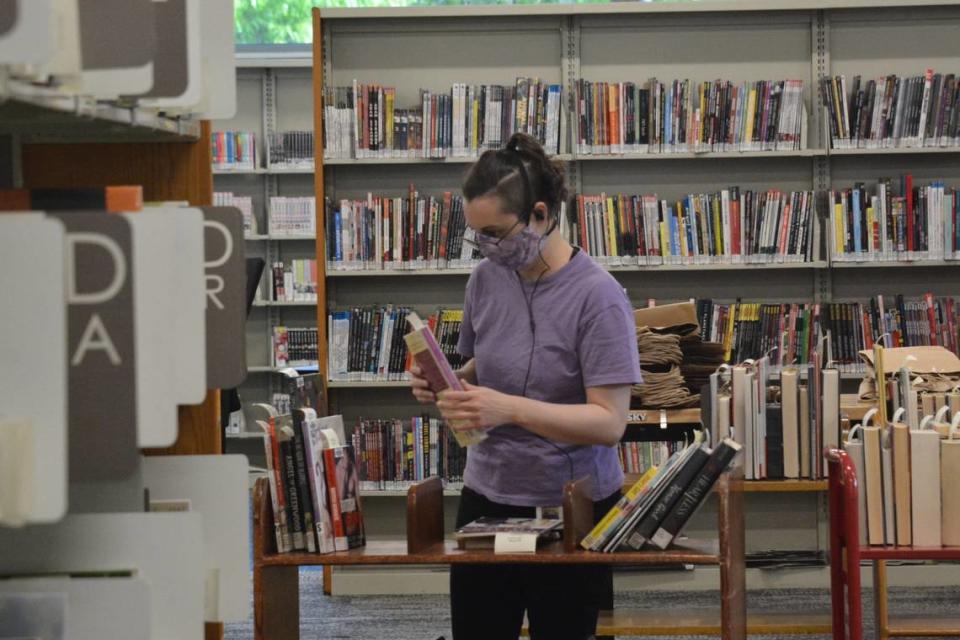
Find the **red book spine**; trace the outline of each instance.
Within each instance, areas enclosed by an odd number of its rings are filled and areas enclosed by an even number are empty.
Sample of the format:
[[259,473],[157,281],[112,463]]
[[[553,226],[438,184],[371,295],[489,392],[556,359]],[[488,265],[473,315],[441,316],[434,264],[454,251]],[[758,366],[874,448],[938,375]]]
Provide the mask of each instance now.
[[926,293],[924,296],[927,308],[927,312],[929,327],[929,344],[936,347],[939,343],[937,335],[937,326],[936,313],[934,307],[933,297],[931,293]]
[[333,449],[324,449],[323,453],[324,459],[324,472],[326,476],[329,496],[328,504],[330,509],[334,535],[334,544],[336,552],[349,550],[346,539],[346,532],[341,511],[339,488],[337,484],[336,461]]

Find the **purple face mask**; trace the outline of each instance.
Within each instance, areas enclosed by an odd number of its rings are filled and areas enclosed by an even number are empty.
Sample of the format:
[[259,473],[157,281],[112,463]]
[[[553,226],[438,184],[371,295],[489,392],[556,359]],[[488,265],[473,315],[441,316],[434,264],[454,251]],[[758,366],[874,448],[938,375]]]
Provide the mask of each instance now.
[[483,255],[493,262],[508,269],[516,271],[530,267],[539,259],[540,247],[544,237],[528,227],[524,227],[520,232],[512,236],[502,239],[480,233],[475,233],[475,242]]

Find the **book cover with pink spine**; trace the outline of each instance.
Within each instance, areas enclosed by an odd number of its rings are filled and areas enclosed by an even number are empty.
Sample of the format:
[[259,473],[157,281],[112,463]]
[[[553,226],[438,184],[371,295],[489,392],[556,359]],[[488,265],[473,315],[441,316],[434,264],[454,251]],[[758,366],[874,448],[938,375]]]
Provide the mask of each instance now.
[[[422,321],[416,313],[412,312],[406,317],[413,331],[403,336],[409,351],[434,393],[439,393],[448,389],[459,391],[464,390],[455,372],[447,360],[429,327]],[[466,447],[479,443],[488,436],[483,429],[460,430],[452,429],[456,439],[461,446]]]

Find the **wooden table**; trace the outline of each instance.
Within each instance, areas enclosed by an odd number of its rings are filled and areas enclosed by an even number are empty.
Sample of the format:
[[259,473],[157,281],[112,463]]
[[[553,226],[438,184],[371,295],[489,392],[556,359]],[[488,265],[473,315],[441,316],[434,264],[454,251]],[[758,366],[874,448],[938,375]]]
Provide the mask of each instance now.
[[668,550],[605,554],[581,550],[579,543],[592,527],[593,507],[585,480],[567,484],[563,501],[564,529],[562,541],[545,546],[533,554],[496,554],[490,550],[459,550],[453,542],[444,540],[443,521],[443,488],[439,478],[431,478],[410,488],[407,498],[407,539],[405,543],[396,541],[369,542],[365,547],[331,554],[276,553],[272,510],[267,479],[259,479],[254,488],[254,625],[255,640],[295,640],[299,638],[299,570],[301,566],[364,565],[545,564],[673,565],[677,564],[720,565],[720,596],[719,633],[724,640],[746,640],[746,620],[743,508],[743,482],[727,473],[718,481],[719,517],[717,541],[674,546]]

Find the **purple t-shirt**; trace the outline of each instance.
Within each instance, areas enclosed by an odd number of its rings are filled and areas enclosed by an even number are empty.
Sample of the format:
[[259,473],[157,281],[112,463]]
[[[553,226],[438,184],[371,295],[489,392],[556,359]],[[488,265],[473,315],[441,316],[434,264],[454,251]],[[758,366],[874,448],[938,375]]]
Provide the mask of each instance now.
[[[587,387],[637,383],[641,380],[633,312],[626,294],[616,280],[582,251],[578,251],[566,265],[541,280],[532,299],[536,346],[525,396],[550,403],[585,404]],[[623,478],[616,447],[551,443],[517,425],[503,425],[490,429],[488,439],[469,448],[464,484],[493,501],[518,506],[560,506],[563,487],[568,481],[589,475],[593,479],[593,500],[604,499],[622,486]],[[467,284],[463,321],[458,346],[459,353],[475,359],[478,384],[512,395],[522,395],[534,336],[529,319],[527,303],[535,284],[522,280],[516,273],[484,259],[475,269]]]

